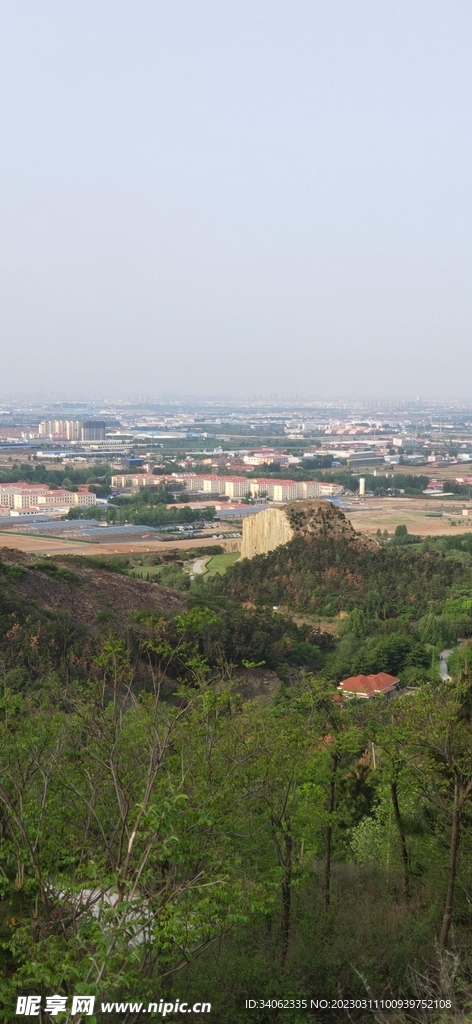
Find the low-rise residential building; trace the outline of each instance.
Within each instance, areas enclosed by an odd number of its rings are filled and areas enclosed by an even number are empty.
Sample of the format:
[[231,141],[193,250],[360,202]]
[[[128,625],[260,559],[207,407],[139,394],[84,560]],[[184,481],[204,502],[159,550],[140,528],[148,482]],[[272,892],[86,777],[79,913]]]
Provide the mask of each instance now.
[[70,492],[70,496],[73,500],[74,506],[83,507],[91,507],[97,503],[97,499],[95,493],[89,490],[85,487],[79,487],[78,492]]
[[300,492],[298,496],[306,498],[329,497],[340,495],[343,491],[342,485],[330,482],[310,481],[300,483]]
[[184,486],[186,490],[194,493],[198,492],[208,494],[228,495],[230,497],[241,497],[249,491],[249,480],[245,477],[227,476],[210,473],[204,474],[183,474],[174,474],[171,480]]
[[96,495],[85,487],[80,487],[78,491],[50,490],[46,485],[32,485],[21,483],[5,484],[0,487],[0,506],[7,509],[18,511],[32,509],[48,510],[46,509],[69,508],[76,506],[83,507],[89,507],[96,504]]
[[250,493],[250,483],[249,479],[243,476],[233,476],[229,477],[225,477],[225,488],[224,493],[231,499],[239,498],[239,499],[243,498]]
[[37,500],[37,508],[72,507],[78,506],[83,507],[90,507],[96,504],[96,495],[92,492],[82,490],[78,492],[60,491],[50,491],[48,494],[39,496]]
[[43,492],[23,490],[22,491],[13,493],[11,497],[10,507],[16,509],[23,509],[31,507],[36,507],[41,499],[47,497],[48,491]]
[[347,699],[370,699],[379,694],[384,696],[390,698],[396,693],[400,684],[398,677],[389,674],[385,672],[381,672],[376,674],[364,675],[360,674],[356,676],[347,678],[340,683],[337,688],[340,693]]
[[279,481],[273,481],[271,485],[267,488],[268,495],[274,502],[283,502],[297,500],[299,488],[296,482],[288,480],[281,480]]
[[272,464],[276,462],[282,464],[288,464],[288,456],[273,449],[265,448],[254,450],[243,456],[243,462],[248,466],[253,466],[253,467],[266,464]]
[[446,482],[444,478],[432,478],[428,483],[423,493],[427,493],[432,492],[437,493],[443,491],[445,482]]
[[[208,493],[225,495],[231,499],[242,499],[249,494],[254,498],[265,496],[270,500],[277,502],[284,502],[307,498],[324,497],[331,497],[342,493],[343,489],[341,485],[332,482],[312,481],[301,482],[290,480],[270,477],[266,478],[254,478],[243,476],[220,476],[216,474],[191,474],[184,473],[173,475],[172,480],[184,486],[186,490],[195,493]],[[112,477],[112,484],[124,477]]]
[[187,492],[194,494],[209,494],[226,496],[231,500],[241,499],[249,495],[254,498],[265,496],[270,500],[277,502],[285,502],[308,498],[331,497],[342,494],[344,488],[338,483],[319,481],[298,481],[269,477],[256,479],[242,475],[219,475],[215,473],[173,473],[172,476],[156,476],[148,473],[120,474],[111,477],[112,488],[134,488],[146,486],[158,486],[162,484],[183,486]]
[[8,508],[25,508],[35,504],[38,496],[48,494],[49,488],[47,485],[18,483],[5,483],[0,485],[0,506]]
[[219,494],[225,494],[225,482],[227,478],[213,474],[209,474],[209,475],[201,479],[201,489],[204,493]]
[[156,487],[160,485],[164,479],[167,481],[168,477],[159,476],[146,472],[140,473],[129,473],[114,475],[111,478],[111,487],[123,489],[133,487]]
[[316,481],[298,481],[269,478],[260,478],[250,481],[251,493],[254,497],[264,494],[270,499],[278,502],[321,497],[331,497],[342,493],[343,489],[341,485],[334,483],[327,483]]

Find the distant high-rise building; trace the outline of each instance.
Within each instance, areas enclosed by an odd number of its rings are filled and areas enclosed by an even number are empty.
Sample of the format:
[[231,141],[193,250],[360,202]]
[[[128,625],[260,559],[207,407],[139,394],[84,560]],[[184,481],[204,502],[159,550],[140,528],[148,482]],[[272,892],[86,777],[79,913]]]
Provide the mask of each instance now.
[[68,440],[80,440],[81,428],[81,424],[80,420],[69,420],[65,422],[65,433]]
[[45,420],[40,423],[38,429],[39,435],[45,437],[72,440],[79,440],[81,431],[81,420]]
[[93,420],[82,420],[81,435],[80,440],[89,442],[105,440],[106,426],[105,421],[99,420]]
[[38,431],[40,436],[47,437],[53,439],[75,441],[96,441],[105,440],[105,432],[106,426],[105,421],[99,420],[86,419],[82,420],[45,420],[40,423]]

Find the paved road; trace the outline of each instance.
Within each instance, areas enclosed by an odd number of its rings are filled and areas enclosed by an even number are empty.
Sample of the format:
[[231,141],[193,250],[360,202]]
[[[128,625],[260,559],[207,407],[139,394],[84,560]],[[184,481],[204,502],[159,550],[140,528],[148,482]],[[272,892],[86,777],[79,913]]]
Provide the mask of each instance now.
[[206,564],[208,560],[208,557],[203,557],[195,560],[193,567],[194,574],[203,574]]
[[194,561],[190,575],[192,578],[196,575],[200,574],[204,574],[205,570],[206,564],[211,556],[208,556],[199,558]]
[[447,661],[449,657],[452,652],[452,649],[446,649],[440,652],[440,658],[439,669],[440,675],[442,680],[447,681],[451,678],[448,673],[447,665]]

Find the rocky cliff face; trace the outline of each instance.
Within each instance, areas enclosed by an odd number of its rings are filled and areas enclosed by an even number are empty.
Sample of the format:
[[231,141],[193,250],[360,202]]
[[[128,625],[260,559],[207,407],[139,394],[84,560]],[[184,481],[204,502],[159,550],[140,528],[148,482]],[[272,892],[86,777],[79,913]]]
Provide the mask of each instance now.
[[241,558],[250,558],[260,554],[266,554],[279,546],[287,543],[295,537],[323,536],[342,539],[364,546],[371,546],[368,541],[357,533],[339,509],[328,501],[314,500],[292,502],[281,507],[272,507],[244,520],[241,550]]
[[251,558],[258,554],[266,554],[282,544],[288,543],[294,537],[294,531],[287,516],[285,506],[281,508],[269,508],[245,519],[243,523],[243,531],[241,549],[241,558]]

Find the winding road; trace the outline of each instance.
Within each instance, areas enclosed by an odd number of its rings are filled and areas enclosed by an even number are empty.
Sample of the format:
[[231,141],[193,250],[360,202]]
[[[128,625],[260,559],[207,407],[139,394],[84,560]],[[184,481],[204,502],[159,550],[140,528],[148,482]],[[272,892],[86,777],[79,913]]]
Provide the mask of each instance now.
[[192,579],[193,579],[195,575],[204,574],[206,570],[206,565],[209,560],[211,556],[205,556],[196,559],[193,563],[192,568],[189,574]]
[[445,681],[450,681],[451,677],[448,673],[447,661],[453,649],[445,649],[440,652],[439,672],[442,680]]

